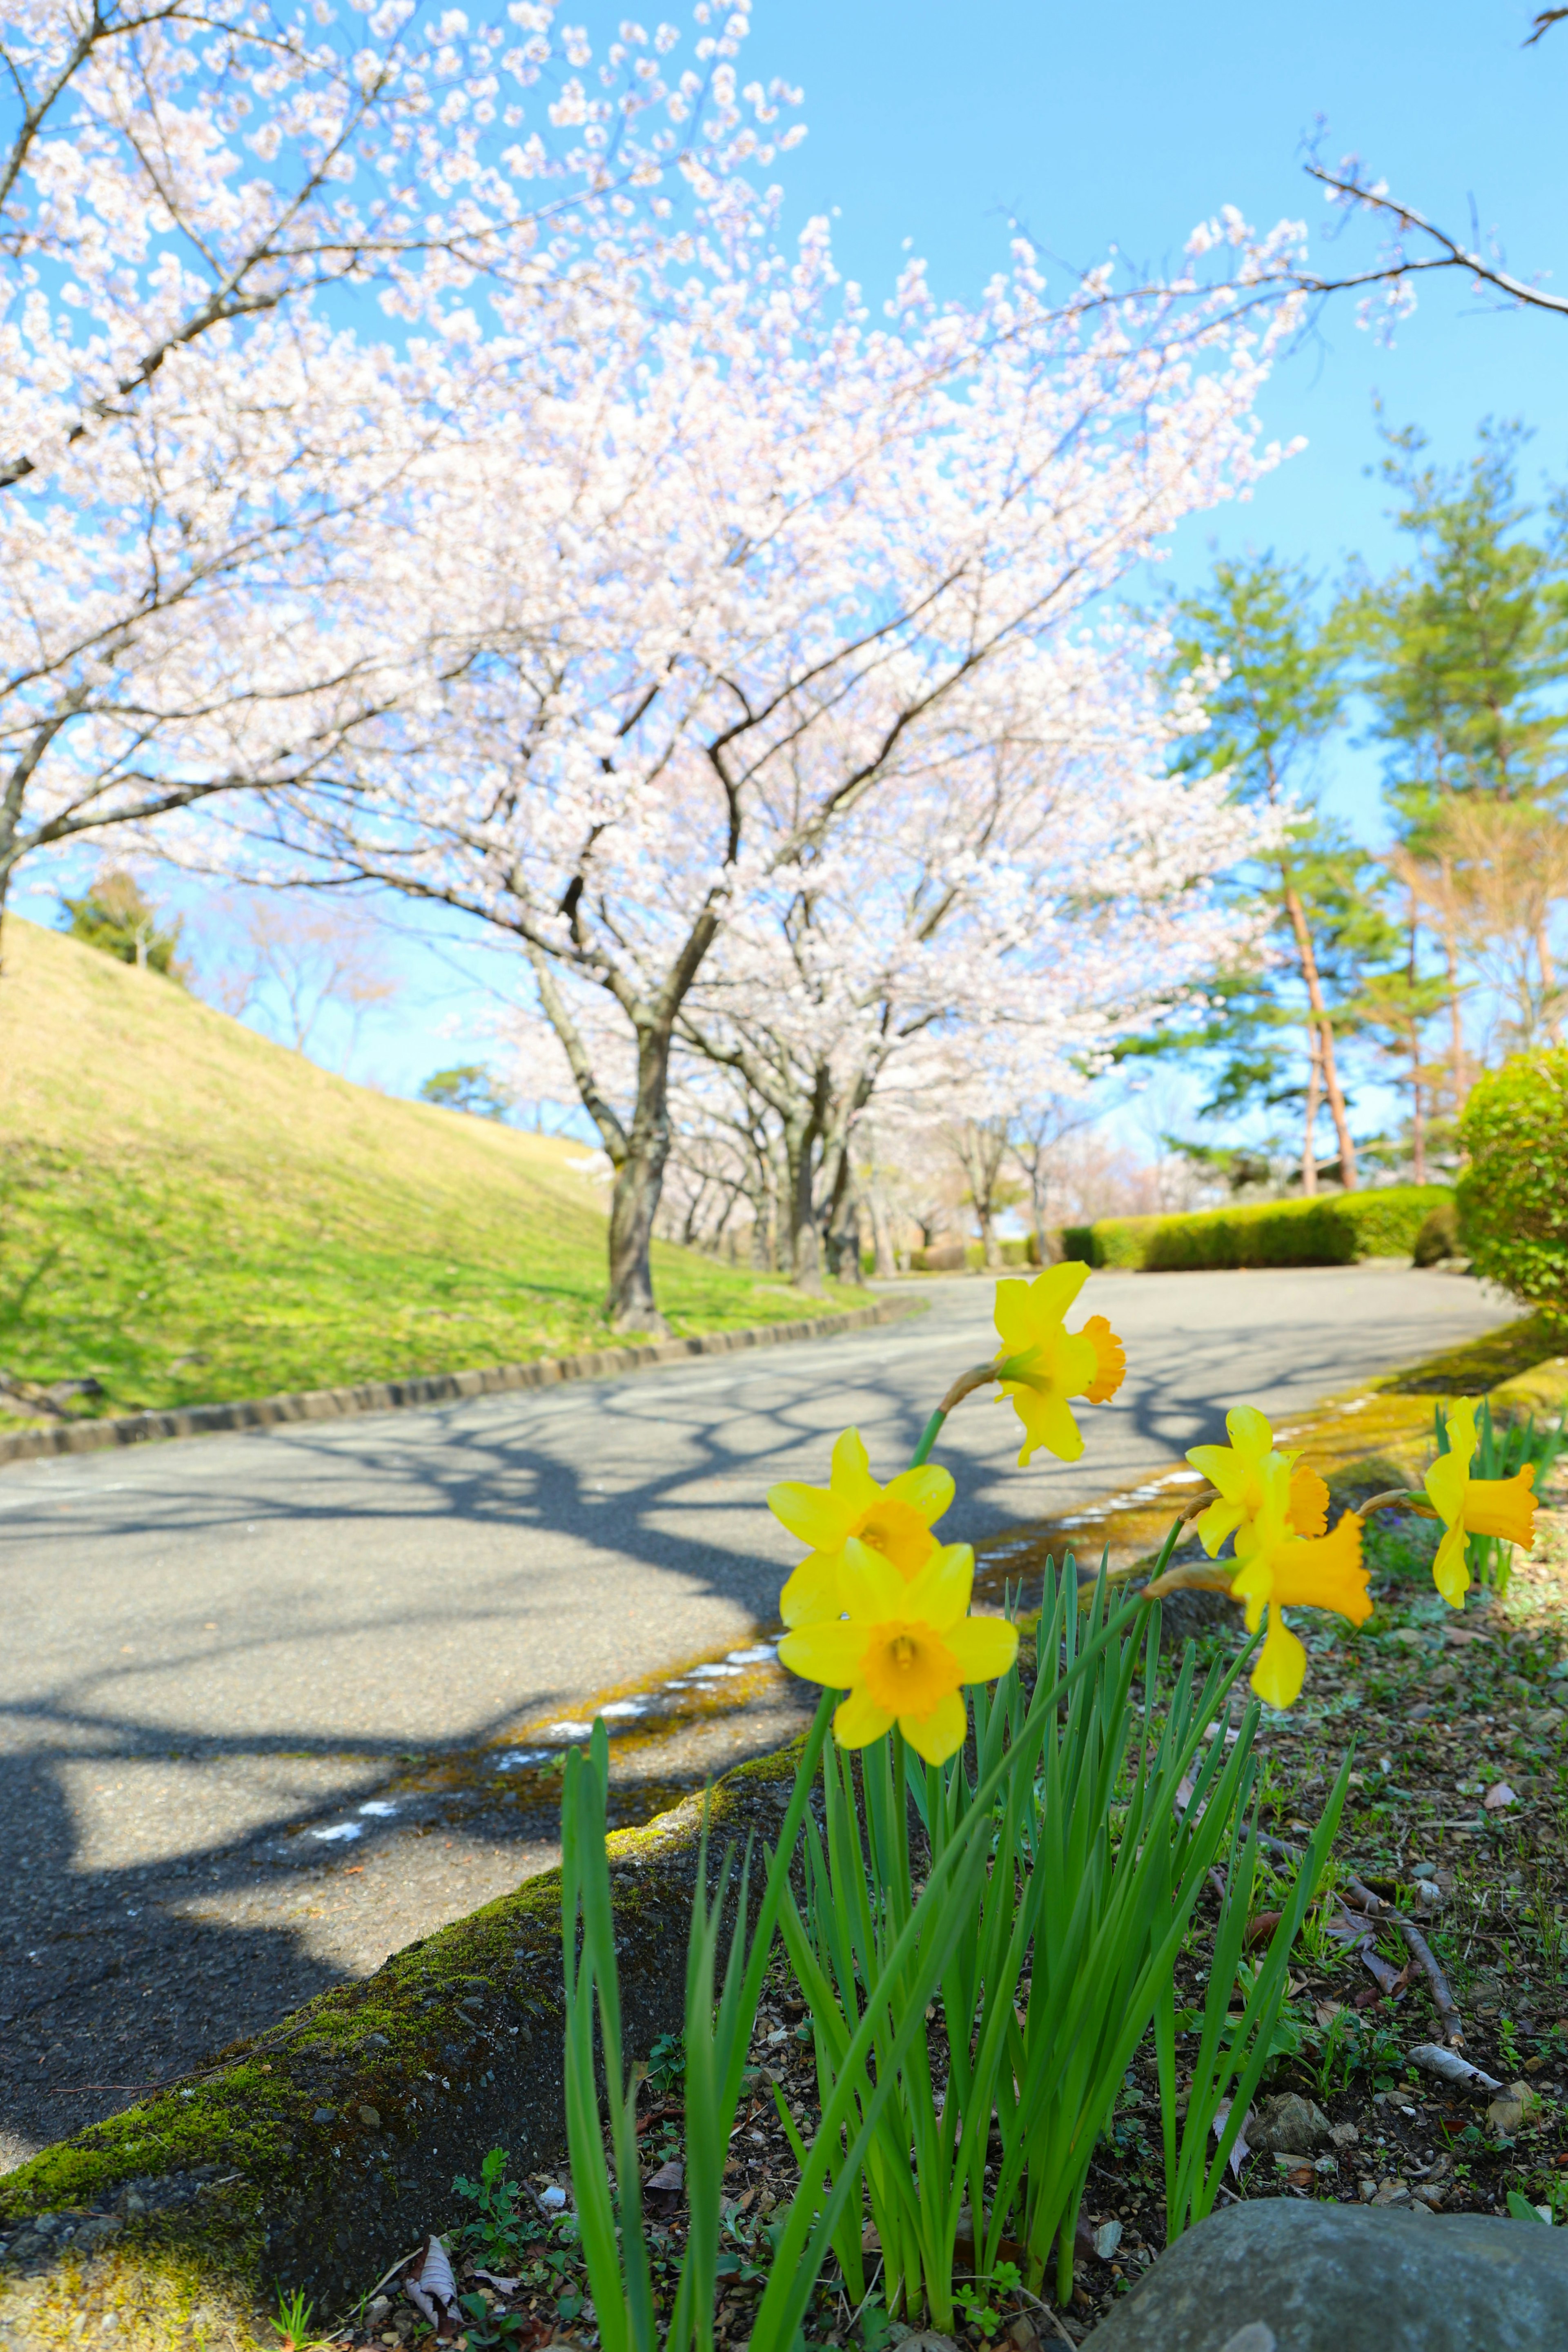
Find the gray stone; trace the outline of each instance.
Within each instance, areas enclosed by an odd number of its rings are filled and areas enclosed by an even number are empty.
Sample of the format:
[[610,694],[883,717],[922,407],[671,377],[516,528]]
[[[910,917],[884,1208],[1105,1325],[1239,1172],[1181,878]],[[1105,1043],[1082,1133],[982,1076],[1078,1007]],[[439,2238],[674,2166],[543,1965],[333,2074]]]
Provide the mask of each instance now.
[[1256,2152],[1306,2156],[1331,2144],[1334,2133],[1327,2116],[1313,2102],[1297,2094],[1288,2093],[1269,2098],[1261,2105],[1247,2131],[1247,2143]]
[[1279,2352],[1539,2352],[1568,2343],[1568,2231],[1472,2214],[1444,2217],[1272,2198],[1239,2203],[1197,2225],[1159,2259],[1110,2317],[1085,2340],[1093,2352],[1224,2352],[1243,2330],[1256,2325],[1272,2330]]

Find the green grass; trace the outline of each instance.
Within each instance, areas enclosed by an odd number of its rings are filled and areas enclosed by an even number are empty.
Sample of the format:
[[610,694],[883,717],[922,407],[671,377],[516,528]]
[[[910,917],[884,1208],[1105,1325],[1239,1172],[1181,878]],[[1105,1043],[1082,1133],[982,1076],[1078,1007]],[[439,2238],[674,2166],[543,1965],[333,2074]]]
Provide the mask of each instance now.
[[[613,1342],[604,1318],[606,1192],[580,1170],[584,1147],[358,1088],[260,1037],[165,981],[12,917],[5,925],[0,992],[0,1370],[37,1384],[92,1376],[105,1393],[82,1410],[110,1413],[519,1361]],[[676,1334],[786,1321],[821,1309],[800,1293],[673,1247],[655,1244],[655,1287]]]

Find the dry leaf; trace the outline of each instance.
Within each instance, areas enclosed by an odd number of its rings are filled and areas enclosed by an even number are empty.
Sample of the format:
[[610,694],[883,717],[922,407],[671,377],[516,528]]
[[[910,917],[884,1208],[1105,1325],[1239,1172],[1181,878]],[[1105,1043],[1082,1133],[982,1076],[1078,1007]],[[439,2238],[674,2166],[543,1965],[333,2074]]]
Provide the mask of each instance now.
[[679,2194],[682,2189],[684,2181],[684,2168],[681,2159],[670,2159],[662,2165],[644,2184],[648,2192]]
[[456,2284],[448,2256],[440,2238],[429,2236],[417,2260],[418,2271],[405,2277],[405,2293],[435,2330],[439,2340],[458,2334],[462,2323],[457,2299]]
[[[1249,2106],[1229,2154],[1228,2163],[1234,2176],[1239,2179],[1241,2163],[1252,2152],[1247,2138],[1247,2126],[1254,2121],[1254,2110]],[[1227,2098],[1220,2102],[1213,2120],[1213,2128],[1216,2140],[1223,2138],[1231,2110],[1232,2102]]]
[[504,2296],[510,2296],[515,2293],[521,2283],[521,2277],[502,2277],[484,2269],[476,2269],[473,2273],[476,2279],[488,2284],[499,2294]]
[[1488,1791],[1483,1801],[1483,1809],[1487,1811],[1498,1811],[1516,1805],[1521,1801],[1506,1781],[1500,1781]]

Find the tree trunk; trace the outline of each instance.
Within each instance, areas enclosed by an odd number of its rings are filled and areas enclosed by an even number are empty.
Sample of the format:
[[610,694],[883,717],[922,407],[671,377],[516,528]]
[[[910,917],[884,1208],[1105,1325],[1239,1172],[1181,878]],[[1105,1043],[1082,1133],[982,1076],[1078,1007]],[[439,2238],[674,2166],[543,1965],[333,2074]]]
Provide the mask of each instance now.
[[1283,897],[1295,940],[1304,981],[1319,1036],[1323,1084],[1333,1121],[1339,1149],[1342,1182],[1346,1190],[1358,1189],[1359,1178],[1355,1151],[1337,1071],[1331,1023],[1326,1006],[1310,936],[1300,898],[1287,877]]
[[1411,1067],[1413,1174],[1415,1182],[1420,1186],[1426,1182],[1425,1113],[1421,1076],[1419,1031],[1413,1022],[1411,1031]]
[[879,1186],[873,1182],[868,1192],[868,1208],[871,1224],[876,1276],[879,1280],[894,1278],[898,1272],[898,1263],[888,1216],[886,1201]]
[[784,1140],[787,1172],[787,1233],[794,1286],[814,1296],[823,1295],[821,1236],[814,1208],[813,1159],[816,1138],[816,1121],[789,1119],[784,1122]]
[[1314,1129],[1320,1097],[1321,1067],[1318,1031],[1310,1027],[1309,1034],[1310,1073],[1305,1113],[1301,1173],[1303,1197],[1314,1196],[1318,1190]]

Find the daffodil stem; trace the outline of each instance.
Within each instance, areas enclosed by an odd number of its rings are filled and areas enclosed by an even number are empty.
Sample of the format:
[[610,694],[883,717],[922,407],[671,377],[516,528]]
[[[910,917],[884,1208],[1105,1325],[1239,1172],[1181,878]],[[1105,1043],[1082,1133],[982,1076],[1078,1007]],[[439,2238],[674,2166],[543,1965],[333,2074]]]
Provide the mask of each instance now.
[[928,1459],[947,1416],[963,1398],[997,1377],[997,1367],[994,1361],[966,1370],[952,1385],[928,1421],[910,1465],[911,1468],[922,1465]]

